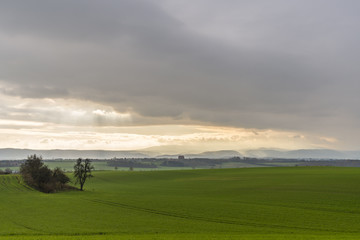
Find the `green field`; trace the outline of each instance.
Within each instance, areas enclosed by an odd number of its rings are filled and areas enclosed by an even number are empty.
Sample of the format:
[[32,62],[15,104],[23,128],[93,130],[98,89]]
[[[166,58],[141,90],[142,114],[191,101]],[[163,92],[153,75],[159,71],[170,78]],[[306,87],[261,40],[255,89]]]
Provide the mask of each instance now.
[[335,239],[360,239],[360,168],[303,167],[291,168],[254,168],[232,169],[134,172],[124,171],[97,171],[85,186],[86,192],[75,191],[52,194],[46,194],[35,191],[26,187],[17,175],[0,175],[0,239],[26,239],[30,240],[41,239],[131,239],[135,240],[162,239],[178,240],[183,239]]

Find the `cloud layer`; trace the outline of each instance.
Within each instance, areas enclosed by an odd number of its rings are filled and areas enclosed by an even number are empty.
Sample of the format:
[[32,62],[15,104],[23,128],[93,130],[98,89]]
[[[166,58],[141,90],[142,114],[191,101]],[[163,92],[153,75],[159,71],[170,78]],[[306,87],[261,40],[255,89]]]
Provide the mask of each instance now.
[[[339,148],[354,148],[359,140],[360,104],[358,90],[360,86],[359,53],[359,1],[320,0],[312,1],[233,1],[198,0],[186,3],[178,1],[106,0],[51,1],[45,0],[24,1],[16,0],[5,0],[0,3],[0,77],[2,98],[11,99],[18,98],[19,103],[28,99],[66,101],[76,109],[80,108],[76,101],[85,101],[92,105],[92,113],[98,116],[97,125],[119,126],[157,124],[202,124],[243,128],[270,129],[308,133],[339,139]],[[26,111],[26,108],[1,106],[3,119],[43,121],[59,123],[58,116],[52,118],[46,113],[53,110],[54,104]],[[62,117],[62,123],[67,123],[69,119]],[[64,115],[70,112],[57,112]]]

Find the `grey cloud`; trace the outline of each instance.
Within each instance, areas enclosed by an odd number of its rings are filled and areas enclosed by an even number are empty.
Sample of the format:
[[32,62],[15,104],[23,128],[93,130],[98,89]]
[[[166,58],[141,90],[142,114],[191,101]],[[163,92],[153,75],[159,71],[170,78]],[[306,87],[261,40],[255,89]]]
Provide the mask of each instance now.
[[13,96],[21,96],[25,98],[50,98],[48,97],[55,98],[59,98],[57,97],[63,98],[69,95],[67,89],[54,87],[39,86],[33,87],[35,86],[18,86],[20,87],[10,88],[4,88],[0,89],[1,90],[3,94]]
[[[59,40],[71,40],[92,41],[108,39],[113,40],[114,37],[126,36],[130,32],[156,34],[156,32],[150,31],[146,32],[147,30],[144,22],[152,24],[153,28],[163,29],[170,25],[171,19],[170,18],[165,21],[157,16],[164,16],[165,14],[158,8],[144,1],[135,0],[131,1],[127,0],[106,0],[102,1],[94,0],[82,0],[76,1],[66,0],[60,1],[52,0],[48,1],[42,0],[27,1],[19,0],[6,0],[1,2],[1,14],[0,19],[3,24],[1,24],[2,29],[14,35],[25,34],[35,35]],[[152,21],[148,22],[149,18]]]
[[[185,121],[189,117],[194,121],[204,121],[218,124],[244,127],[289,129],[325,132],[337,128],[335,122],[345,124],[352,118],[351,126],[356,128],[359,118],[354,112],[358,111],[359,101],[357,92],[359,72],[357,64],[359,56],[358,41],[359,3],[355,1],[245,1],[210,1],[204,6],[204,2],[194,1],[194,6],[206,7],[211,12],[209,20],[216,19],[212,14],[221,16],[231,9],[228,21],[239,37],[239,44],[229,44],[200,34],[160,6],[160,1],[121,0],[53,1],[44,0],[28,1],[11,0],[0,2],[0,52],[0,78],[19,87],[6,94],[27,97],[69,97],[86,99],[111,105],[120,111],[131,110],[140,114],[146,119],[169,117],[177,121]],[[221,29],[215,29],[214,33],[221,34]]]

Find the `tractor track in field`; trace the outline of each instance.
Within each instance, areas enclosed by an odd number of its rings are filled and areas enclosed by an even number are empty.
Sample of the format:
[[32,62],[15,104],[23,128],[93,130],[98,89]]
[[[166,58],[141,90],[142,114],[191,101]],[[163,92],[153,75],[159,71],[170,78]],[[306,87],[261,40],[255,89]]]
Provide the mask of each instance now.
[[184,214],[164,211],[154,209],[139,207],[131,205],[115,202],[97,199],[86,199],[89,201],[95,203],[116,207],[126,209],[143,212],[159,215],[178,218],[192,220],[202,221],[212,223],[224,224],[244,226],[259,227],[276,228],[280,229],[297,230],[309,230],[322,232],[345,233],[359,233],[360,231],[338,231],[333,229],[315,228],[308,227],[292,226],[288,226],[272,224],[257,223],[245,221],[238,220],[238,221],[222,219],[211,218],[191,215]]
[[0,176],[0,190],[4,190],[8,192],[13,192],[11,193],[22,191],[20,192],[30,191],[34,190],[22,183],[22,182],[19,176],[5,175],[7,176]]

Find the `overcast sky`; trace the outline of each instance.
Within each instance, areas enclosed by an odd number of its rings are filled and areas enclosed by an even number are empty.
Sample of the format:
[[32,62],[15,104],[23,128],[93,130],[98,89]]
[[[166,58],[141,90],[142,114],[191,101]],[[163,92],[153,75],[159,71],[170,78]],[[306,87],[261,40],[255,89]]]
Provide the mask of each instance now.
[[0,7],[0,147],[38,148],[117,149],[135,149],[168,145],[203,150],[260,148],[264,147],[292,149],[309,148],[360,149],[360,67],[360,28],[360,2],[355,0],[194,0],[190,1],[168,0],[2,0]]

